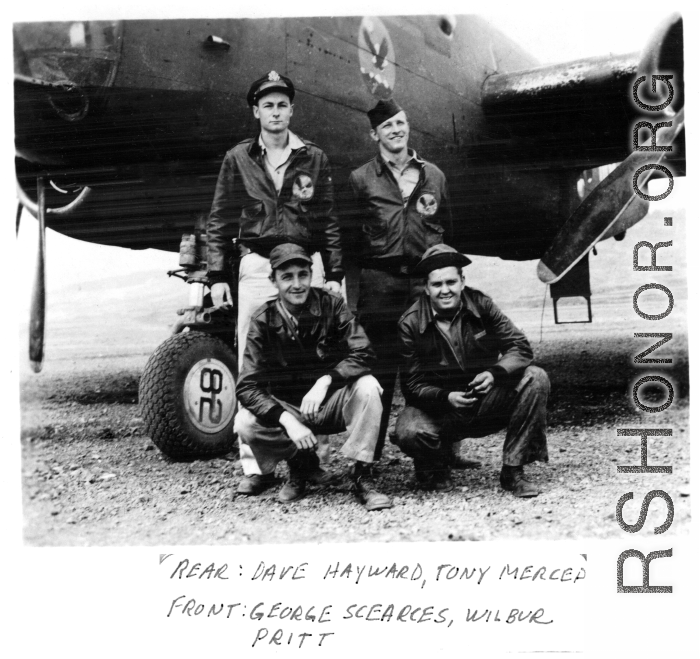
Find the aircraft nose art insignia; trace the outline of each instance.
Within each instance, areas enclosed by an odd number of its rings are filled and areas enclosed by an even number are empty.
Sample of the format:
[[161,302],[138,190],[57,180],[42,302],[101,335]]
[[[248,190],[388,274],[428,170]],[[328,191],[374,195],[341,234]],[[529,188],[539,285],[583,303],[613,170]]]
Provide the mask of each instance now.
[[297,200],[306,201],[312,199],[314,192],[314,187],[311,178],[305,174],[300,174],[294,179],[292,190],[293,198]]
[[416,203],[416,208],[421,217],[431,217],[437,212],[438,206],[437,201],[433,195],[429,193],[425,193],[419,197]]
[[395,55],[393,46],[387,30],[381,20],[375,17],[364,17],[361,22],[358,37],[358,49],[361,75],[370,93],[378,99],[387,99],[391,97],[395,82]]

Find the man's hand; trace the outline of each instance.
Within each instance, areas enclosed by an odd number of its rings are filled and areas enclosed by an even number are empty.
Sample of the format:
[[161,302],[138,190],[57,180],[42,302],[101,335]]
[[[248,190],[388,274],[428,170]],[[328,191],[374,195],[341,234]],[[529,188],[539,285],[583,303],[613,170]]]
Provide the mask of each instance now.
[[471,408],[479,400],[472,395],[468,395],[462,392],[451,392],[449,395],[448,400],[451,406],[457,410]]
[[289,437],[299,450],[312,449],[318,444],[315,436],[311,430],[301,422],[297,420],[295,416],[285,410],[280,417],[280,422]]
[[324,284],[324,288],[330,292],[341,296],[341,286],[340,282],[334,281],[326,281]]
[[314,385],[304,397],[301,402],[300,409],[304,421],[315,424],[317,422],[319,410],[326,396],[327,392],[332,380],[330,375],[324,375],[316,381]]
[[228,309],[232,308],[232,297],[230,288],[228,283],[224,282],[218,282],[211,285],[211,296],[213,304],[216,308]]
[[467,385],[473,389],[474,394],[480,395],[487,394],[493,387],[495,379],[492,373],[488,371],[485,371],[475,376],[475,378]]

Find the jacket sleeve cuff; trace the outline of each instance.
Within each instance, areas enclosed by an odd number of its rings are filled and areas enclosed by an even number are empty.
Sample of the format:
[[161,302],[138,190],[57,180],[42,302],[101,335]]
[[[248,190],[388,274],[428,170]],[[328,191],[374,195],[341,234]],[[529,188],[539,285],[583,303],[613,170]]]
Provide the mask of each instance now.
[[437,401],[443,403],[448,403],[449,401],[449,392],[446,390],[442,389],[438,391],[437,397]]
[[282,414],[285,410],[280,404],[275,404],[269,411],[265,413],[265,421],[276,425],[281,426],[280,421],[279,421]]
[[345,379],[337,370],[333,369],[325,373],[331,377],[331,385],[341,383],[345,381]]
[[492,374],[495,382],[501,381],[508,373],[506,369],[499,365],[495,365],[485,370]]

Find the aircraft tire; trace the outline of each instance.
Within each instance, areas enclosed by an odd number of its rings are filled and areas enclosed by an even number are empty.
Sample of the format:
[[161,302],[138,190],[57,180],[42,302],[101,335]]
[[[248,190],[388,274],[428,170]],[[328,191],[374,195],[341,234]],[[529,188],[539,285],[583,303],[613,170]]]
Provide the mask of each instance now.
[[190,331],[171,336],[159,346],[150,358],[141,377],[139,388],[139,400],[147,434],[162,452],[173,459],[182,460],[210,457],[226,453],[234,447],[233,422],[236,405],[235,381],[236,359],[234,352],[220,339],[204,332]]

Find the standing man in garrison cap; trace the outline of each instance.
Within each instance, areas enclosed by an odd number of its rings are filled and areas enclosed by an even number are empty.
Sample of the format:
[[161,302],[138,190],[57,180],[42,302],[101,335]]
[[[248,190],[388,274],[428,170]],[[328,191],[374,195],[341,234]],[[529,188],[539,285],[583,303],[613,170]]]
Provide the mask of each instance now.
[[350,182],[357,208],[357,223],[360,230],[362,266],[358,304],[358,319],[365,329],[377,354],[377,363],[373,372],[383,389],[383,413],[376,458],[380,457],[388,425],[400,356],[397,331],[397,323],[401,315],[423,290],[423,280],[409,274],[427,248],[442,243],[445,231],[451,237],[452,223],[448,204],[445,175],[437,166],[420,158],[414,150],[408,148],[409,125],[406,113],[394,100],[380,100],[367,114],[371,125],[370,136],[379,148],[375,157],[351,173]]
[[406,406],[397,419],[395,441],[401,450],[414,459],[417,484],[424,489],[450,490],[454,488],[449,469],[455,468],[453,446],[465,437],[482,437],[506,428],[500,485],[517,497],[535,497],[539,491],[526,477],[522,466],[537,461],[547,462],[546,408],[550,386],[547,374],[540,368],[532,365],[533,353],[527,338],[498,308],[490,297],[466,286],[462,268],[472,261],[443,243],[427,250],[414,272],[425,279],[424,294],[400,317],[399,330],[402,355],[401,380]]
[[[240,256],[238,291],[238,360],[241,365],[251,316],[260,305],[276,297],[277,291],[270,279],[269,251],[281,243],[296,243],[311,253],[320,252],[325,274],[325,289],[339,294],[343,273],[339,223],[335,214],[331,170],[325,153],[316,145],[295,135],[288,127],[293,113],[294,85],[288,77],[270,71],[252,84],[247,95],[247,101],[260,125],[260,133],[255,137],[243,141],[227,152],[221,168],[207,225],[208,265],[212,299],[215,306],[224,308],[231,305],[232,300],[229,282],[231,274],[226,262],[234,248],[233,239],[237,237]],[[250,448],[240,443],[242,465],[245,477],[237,487],[240,494],[256,495],[274,483],[274,473],[263,477]],[[311,285],[323,287],[324,281],[318,266]]]

